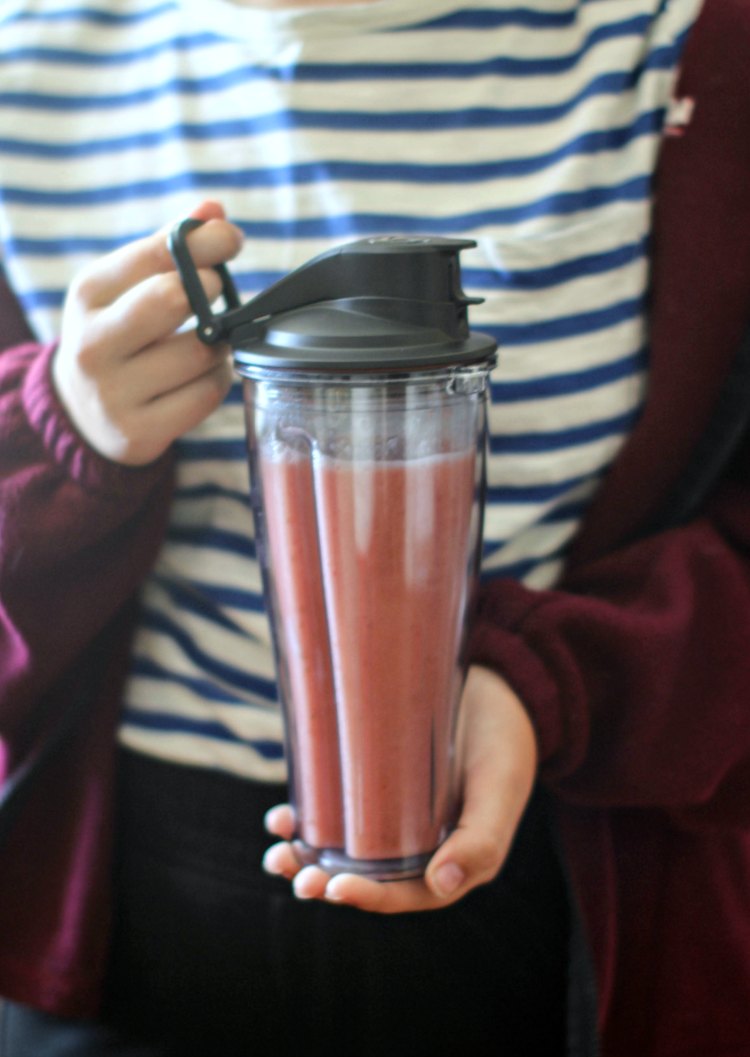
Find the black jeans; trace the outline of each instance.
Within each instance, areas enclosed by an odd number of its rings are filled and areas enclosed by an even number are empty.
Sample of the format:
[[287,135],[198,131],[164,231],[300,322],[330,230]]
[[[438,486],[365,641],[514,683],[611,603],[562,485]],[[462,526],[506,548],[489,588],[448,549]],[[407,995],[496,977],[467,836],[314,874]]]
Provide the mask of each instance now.
[[264,810],[284,797],[284,789],[259,788],[222,774],[168,765],[123,753],[120,789],[120,831],[115,930],[106,1010],[101,1025],[77,1025],[78,1043],[69,1042],[74,1027],[12,1007],[3,1057],[244,1057],[267,1054],[316,1057],[414,1057],[425,1053],[433,1057],[504,1053],[512,1057],[561,1057],[564,1053],[568,913],[565,890],[548,836],[546,815],[538,798],[532,801],[508,863],[497,880],[444,911],[385,917],[293,898],[285,881],[265,875],[259,865],[269,839],[261,827]]

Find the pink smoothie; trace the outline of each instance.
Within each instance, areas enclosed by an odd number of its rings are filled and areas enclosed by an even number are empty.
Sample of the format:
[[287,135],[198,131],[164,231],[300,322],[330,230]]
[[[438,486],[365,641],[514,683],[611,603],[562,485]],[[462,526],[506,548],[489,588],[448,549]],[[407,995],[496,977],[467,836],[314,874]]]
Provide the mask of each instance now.
[[287,737],[293,764],[293,790],[299,830],[307,843],[316,848],[343,848],[344,838],[337,720],[318,544],[315,530],[316,510],[311,464],[299,456],[270,461],[261,458],[260,467],[277,614],[277,635],[283,662],[279,675],[286,708]]
[[[459,656],[473,536],[472,510],[475,485],[474,451],[409,461],[356,463],[318,458],[313,470],[301,458],[262,462],[262,477],[284,652],[287,663],[291,745],[302,840],[314,847],[341,847],[352,860],[398,859],[429,854],[443,838],[450,805],[450,748],[461,679]],[[321,557],[313,552],[317,533]]]

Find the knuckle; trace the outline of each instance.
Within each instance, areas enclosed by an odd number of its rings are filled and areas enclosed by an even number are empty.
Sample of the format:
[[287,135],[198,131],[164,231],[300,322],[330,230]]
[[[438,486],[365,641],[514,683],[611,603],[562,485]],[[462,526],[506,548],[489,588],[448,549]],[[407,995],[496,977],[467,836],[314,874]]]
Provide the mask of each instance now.
[[216,395],[219,400],[223,399],[231,386],[233,381],[233,376],[231,364],[227,361],[221,363],[209,373],[208,377],[212,382]]
[[191,310],[186,293],[178,277],[174,274],[160,274],[154,278],[154,289],[156,297],[163,311],[168,313],[170,317],[186,318],[191,314]]
[[79,338],[76,358],[81,369],[88,375],[96,375],[102,359],[103,350],[101,344],[94,334],[84,332]]
[[504,860],[504,846],[500,839],[485,837],[476,844],[473,850],[473,857],[474,871],[484,877],[490,878],[495,876],[500,869]]
[[99,286],[94,269],[90,267],[81,270],[74,276],[69,285],[67,294],[68,300],[86,307],[90,307],[96,304]]
[[153,273],[158,274],[171,270],[173,266],[172,259],[167,240],[163,233],[158,233],[143,240],[143,251],[147,262],[147,266]]
[[223,400],[231,384],[231,376],[226,365],[222,364],[210,369],[201,374],[195,386],[193,399],[196,419],[200,421],[213,411]]
[[217,362],[217,354],[215,348],[205,344],[193,333],[185,354],[186,361],[190,363],[191,377],[203,379],[208,385],[212,384],[211,374],[220,370],[223,365]]
[[[156,295],[163,308],[173,316],[183,318],[187,318],[193,315],[193,309],[188,299],[187,293],[177,273],[162,273],[154,277],[153,282]],[[206,296],[211,303],[221,294],[221,282],[220,278],[214,269],[201,269],[198,273]]]

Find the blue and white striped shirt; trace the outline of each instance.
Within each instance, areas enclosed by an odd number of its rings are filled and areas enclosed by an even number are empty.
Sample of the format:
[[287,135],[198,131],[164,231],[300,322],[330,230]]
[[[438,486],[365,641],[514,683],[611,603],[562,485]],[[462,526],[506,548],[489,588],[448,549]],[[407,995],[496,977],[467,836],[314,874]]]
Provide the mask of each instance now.
[[[489,483],[483,574],[514,576],[538,587],[554,584],[586,506],[631,428],[643,401],[648,355],[645,316],[653,171],[683,43],[701,0],[474,0],[389,0],[324,8],[257,10],[220,0],[4,0],[0,5],[0,235],[4,267],[40,338],[56,336],[65,290],[79,265],[187,213],[203,197],[219,197],[247,240],[231,270],[245,298],[336,242],[382,233],[469,236],[479,244],[462,255],[465,288],[486,300],[472,312],[472,325],[497,337],[501,356],[491,384]],[[142,613],[125,696],[121,740],[136,750],[268,781],[285,777],[272,653],[252,535],[240,386],[216,413],[178,443],[178,480],[171,525],[155,569],[142,592]]]

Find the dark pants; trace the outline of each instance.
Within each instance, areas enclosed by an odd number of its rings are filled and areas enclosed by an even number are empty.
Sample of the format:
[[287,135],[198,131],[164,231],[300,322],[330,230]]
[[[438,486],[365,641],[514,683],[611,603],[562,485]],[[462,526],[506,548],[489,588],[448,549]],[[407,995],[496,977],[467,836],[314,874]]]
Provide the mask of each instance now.
[[531,805],[509,861],[499,878],[445,911],[385,917],[293,898],[285,881],[266,876],[258,866],[269,839],[262,831],[263,811],[285,795],[282,789],[261,789],[213,772],[173,767],[123,754],[116,926],[104,1025],[70,1025],[11,1006],[1,1057],[249,1057],[256,1055],[376,1057],[454,1057],[490,1053],[521,1057],[560,1057],[564,1054],[567,935],[565,891],[547,833],[546,817],[537,799]]
[[66,1021],[14,1003],[4,1003],[0,1009],[0,1057],[162,1057],[163,1049],[124,1039],[120,1032],[95,1023],[76,1021]]

